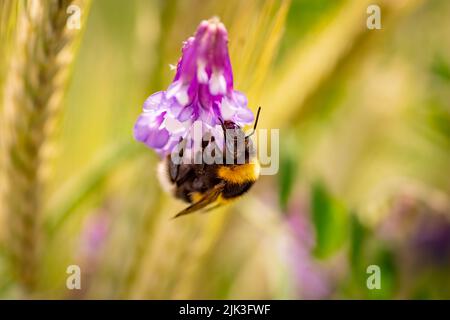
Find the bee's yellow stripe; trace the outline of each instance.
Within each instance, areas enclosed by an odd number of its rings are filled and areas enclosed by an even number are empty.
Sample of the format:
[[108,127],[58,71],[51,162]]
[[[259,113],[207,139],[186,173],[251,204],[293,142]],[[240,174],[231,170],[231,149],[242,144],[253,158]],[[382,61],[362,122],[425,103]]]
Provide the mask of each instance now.
[[251,181],[255,181],[258,179],[260,172],[260,167],[259,163],[255,162],[256,163],[249,163],[240,165],[224,166],[219,167],[218,172],[218,176],[224,180],[228,182],[239,184]]

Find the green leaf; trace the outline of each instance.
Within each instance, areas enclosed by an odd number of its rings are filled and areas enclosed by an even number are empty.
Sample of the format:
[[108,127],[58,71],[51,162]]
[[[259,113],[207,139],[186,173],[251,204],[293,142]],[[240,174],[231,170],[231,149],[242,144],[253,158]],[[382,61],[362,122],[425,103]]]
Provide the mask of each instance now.
[[431,69],[434,74],[438,76],[442,79],[448,81],[450,81],[450,64],[440,55],[439,55],[434,58],[431,68]]
[[279,203],[282,210],[285,211],[296,180],[299,159],[297,149],[298,151],[298,146],[294,139],[288,138],[282,146],[280,158],[280,166],[278,178],[279,186]]
[[363,249],[365,241],[367,237],[368,230],[363,226],[356,215],[357,214],[352,214],[350,223],[351,231],[351,235],[349,255],[350,262],[353,270],[357,272],[361,270],[363,255]]
[[327,258],[341,248],[348,235],[348,214],[345,206],[328,192],[322,184],[316,183],[313,187],[311,195],[311,201],[312,217],[315,229],[316,237],[316,245],[314,251],[314,255],[319,258]]

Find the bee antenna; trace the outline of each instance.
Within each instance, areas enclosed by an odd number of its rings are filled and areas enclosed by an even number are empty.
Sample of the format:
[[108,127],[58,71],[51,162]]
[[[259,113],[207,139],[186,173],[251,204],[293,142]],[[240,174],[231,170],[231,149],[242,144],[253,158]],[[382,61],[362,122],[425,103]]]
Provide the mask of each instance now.
[[261,109],[261,107],[258,107],[257,113],[254,125],[252,132],[248,135],[245,137],[248,138],[253,135],[256,131],[257,126],[258,122]]
[[226,133],[226,128],[224,123],[222,119],[223,118],[219,118],[219,120],[221,124],[222,130],[223,128],[224,136]]

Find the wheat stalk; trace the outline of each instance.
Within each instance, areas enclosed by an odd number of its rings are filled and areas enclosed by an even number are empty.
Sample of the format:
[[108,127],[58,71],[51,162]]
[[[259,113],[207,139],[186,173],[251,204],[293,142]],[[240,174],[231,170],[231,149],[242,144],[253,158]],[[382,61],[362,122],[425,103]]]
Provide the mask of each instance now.
[[7,248],[10,254],[13,269],[19,282],[27,292],[31,293],[35,287],[40,238],[40,216],[42,205],[43,174],[46,157],[46,144],[55,124],[68,78],[69,66],[73,59],[74,43],[78,30],[66,28],[68,15],[66,11],[74,0],[50,0],[48,1],[25,1],[19,13],[14,50],[14,56],[10,64],[5,84],[0,131],[2,195],[0,206],[8,227],[6,238]]

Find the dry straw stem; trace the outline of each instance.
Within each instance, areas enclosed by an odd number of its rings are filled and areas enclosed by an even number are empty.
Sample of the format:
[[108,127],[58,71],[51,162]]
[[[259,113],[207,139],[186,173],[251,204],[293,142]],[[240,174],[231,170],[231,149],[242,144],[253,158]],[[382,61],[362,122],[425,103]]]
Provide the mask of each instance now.
[[75,39],[80,30],[66,27],[68,15],[67,8],[72,4],[76,4],[83,8],[79,2],[68,0],[51,0],[47,1],[31,1],[21,2],[21,8],[18,13],[13,56],[5,83],[0,131],[1,149],[1,176],[3,188],[2,192],[1,213],[4,217],[8,228],[6,238],[13,269],[19,281],[26,291],[31,292],[37,283],[35,278],[40,239],[40,213],[42,205],[43,174],[46,160],[46,146],[54,126],[66,86],[71,63],[74,57]]
[[[280,128],[294,118],[303,108],[308,98],[319,89],[322,84],[330,77],[340,62],[358,41],[359,37],[365,33],[372,32],[372,34],[384,32],[383,30],[369,31],[366,26],[367,8],[374,1],[368,0],[345,2],[340,8],[338,13],[324,19],[327,23],[321,25],[303,41],[299,41],[290,51],[283,63],[272,76],[271,81],[276,84],[272,90],[264,92],[261,99],[263,104],[268,106],[264,111],[264,117],[261,118],[260,127]],[[420,0],[405,0],[393,1],[385,0],[378,3],[382,8],[382,26],[386,27],[385,12],[389,13],[390,16],[395,15],[409,8],[417,6]]]
[[[5,70],[7,67],[10,55],[11,41],[12,36],[14,32],[16,25],[16,21],[17,11],[19,8],[18,2],[10,0],[11,1],[4,1],[0,2],[0,64],[0,86],[2,86],[4,82],[4,78],[6,73]],[[3,93],[0,89],[0,99],[2,99]],[[0,110],[2,109],[2,105],[0,103]]]

